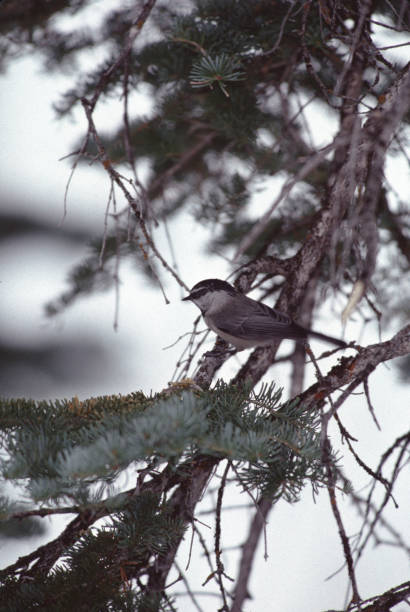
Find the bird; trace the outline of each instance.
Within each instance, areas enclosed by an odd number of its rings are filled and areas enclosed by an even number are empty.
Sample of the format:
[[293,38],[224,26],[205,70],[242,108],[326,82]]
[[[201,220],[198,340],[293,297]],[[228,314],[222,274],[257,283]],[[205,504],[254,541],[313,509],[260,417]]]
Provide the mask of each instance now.
[[227,282],[219,279],[205,279],[194,285],[189,293],[182,301],[192,301],[200,310],[207,326],[225,341],[231,344],[240,351],[249,348],[260,346],[268,346],[276,340],[291,339],[306,344],[309,336],[345,349],[348,345],[343,340],[315,331],[305,328],[294,322],[290,316],[270,307],[263,303],[249,298]]

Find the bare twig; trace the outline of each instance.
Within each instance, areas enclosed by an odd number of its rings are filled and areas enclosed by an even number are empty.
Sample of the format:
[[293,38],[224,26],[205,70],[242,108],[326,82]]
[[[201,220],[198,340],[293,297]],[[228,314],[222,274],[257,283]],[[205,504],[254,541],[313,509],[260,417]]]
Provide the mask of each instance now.
[[147,0],[130,25],[130,29],[128,39],[120,55],[101,75],[99,80],[95,88],[94,94],[89,102],[91,111],[92,113],[101,94],[111,77],[120,66],[126,61],[130,54],[135,41],[149,16],[157,0]]
[[287,180],[282,187],[280,192],[269,208],[252,228],[240,244],[235,254],[234,262],[238,262],[243,253],[254,243],[264,230],[273,213],[286,196],[288,196],[294,186],[304,179],[307,176],[319,165],[323,162],[327,155],[345,139],[337,135],[331,143],[322,148],[315,154],[310,156],[298,171],[293,178]]
[[248,596],[248,585],[256,549],[261,534],[265,528],[266,520],[269,513],[272,507],[272,503],[271,499],[263,498],[258,502],[258,510],[254,515],[252,522],[250,526],[248,536],[242,550],[240,566],[233,597],[233,603],[229,612],[242,612],[244,601]]
[[[397,586],[383,593],[383,594],[374,596],[365,600],[362,600],[348,607],[349,612],[374,612],[378,611],[383,612],[387,612],[400,602],[407,601],[410,596],[410,580]],[[332,612],[345,612],[345,610],[341,610],[339,611],[335,610]]]
[[357,581],[354,568],[354,564],[351,550],[349,540],[346,534],[339,508],[338,507],[336,495],[336,473],[332,465],[330,455],[330,444],[328,440],[323,449],[323,461],[326,467],[327,477],[327,488],[330,500],[330,504],[338,529],[348,570],[349,577],[352,589],[352,602],[356,603],[360,601],[360,597],[358,592]]
[[111,179],[120,189],[125,197],[137,220],[147,243],[154,254],[159,260],[164,268],[171,273],[180,286],[188,290],[188,288],[173,269],[167,262],[164,257],[160,254],[148,232],[145,222],[141,214],[134,197],[130,193],[124,184],[122,177],[114,168],[106,153],[105,148],[99,137],[92,117],[92,103],[86,99],[82,99],[82,104],[88,120],[90,134],[92,135],[96,144],[99,154],[100,161],[104,168],[108,173]]
[[223,563],[221,557],[221,524],[222,502],[225,487],[227,478],[231,465],[229,461],[228,461],[222,476],[220,485],[218,490],[217,501],[215,512],[215,528],[214,545],[216,568],[215,576],[218,583],[223,603],[221,611],[228,612],[228,607],[227,598],[223,581],[223,577],[228,577],[225,572]]

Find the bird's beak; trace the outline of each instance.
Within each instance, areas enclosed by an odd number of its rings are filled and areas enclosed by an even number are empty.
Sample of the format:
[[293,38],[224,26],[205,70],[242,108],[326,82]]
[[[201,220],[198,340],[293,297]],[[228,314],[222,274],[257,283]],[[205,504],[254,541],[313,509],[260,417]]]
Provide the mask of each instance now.
[[187,301],[191,300],[191,296],[189,295],[187,296],[183,298],[182,297],[182,301]]

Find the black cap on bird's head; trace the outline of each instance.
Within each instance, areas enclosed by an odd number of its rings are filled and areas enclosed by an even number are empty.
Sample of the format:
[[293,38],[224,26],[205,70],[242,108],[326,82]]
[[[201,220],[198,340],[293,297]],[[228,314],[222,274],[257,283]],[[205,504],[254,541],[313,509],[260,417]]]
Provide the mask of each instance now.
[[182,300],[184,301],[191,300],[201,296],[209,292],[224,291],[236,296],[237,292],[228,282],[218,279],[206,279],[199,282],[193,286],[191,290],[189,295]]

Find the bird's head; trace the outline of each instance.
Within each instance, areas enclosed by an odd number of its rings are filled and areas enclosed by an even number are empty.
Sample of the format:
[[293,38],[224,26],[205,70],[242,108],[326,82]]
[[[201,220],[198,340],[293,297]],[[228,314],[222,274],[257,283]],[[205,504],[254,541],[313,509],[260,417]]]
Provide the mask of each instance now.
[[185,301],[192,301],[200,309],[202,313],[206,313],[210,309],[216,309],[220,306],[222,307],[230,298],[236,296],[237,292],[235,288],[225,281],[218,279],[207,279],[199,282],[193,286],[188,296],[182,299]]

